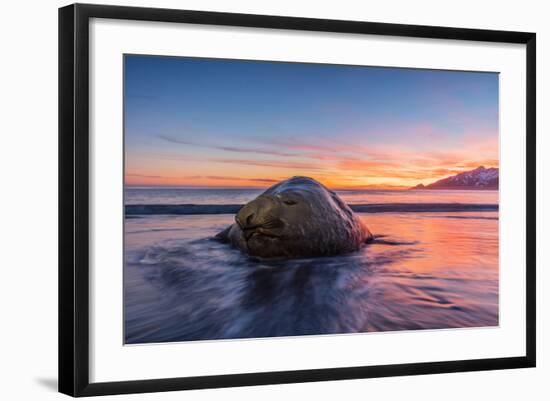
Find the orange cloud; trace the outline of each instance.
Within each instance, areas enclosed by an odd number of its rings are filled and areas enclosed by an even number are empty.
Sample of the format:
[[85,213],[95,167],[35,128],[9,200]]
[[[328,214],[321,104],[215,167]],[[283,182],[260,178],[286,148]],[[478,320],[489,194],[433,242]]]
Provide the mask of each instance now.
[[[422,183],[426,184],[482,165],[486,167],[498,167],[498,137],[489,133],[468,133],[458,138],[439,135],[430,125],[415,128],[422,140],[417,141],[416,136],[412,135],[413,140],[397,144],[387,143],[369,143],[369,137],[356,144],[344,143],[334,139],[311,138],[293,141],[287,138],[252,139],[244,146],[237,145],[192,143],[164,136],[162,140],[185,146],[178,147],[169,154],[158,154],[148,153],[146,158],[136,155],[128,155],[126,162],[126,185],[158,185],[252,187],[266,187],[280,180],[293,175],[306,175],[317,179],[334,188],[407,188]],[[210,157],[208,149],[212,149],[214,153]]]

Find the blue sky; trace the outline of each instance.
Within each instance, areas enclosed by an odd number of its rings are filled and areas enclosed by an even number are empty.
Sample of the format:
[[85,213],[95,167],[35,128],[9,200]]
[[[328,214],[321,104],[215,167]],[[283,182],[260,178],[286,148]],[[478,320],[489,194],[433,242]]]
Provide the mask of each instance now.
[[127,183],[149,185],[250,186],[295,175],[309,175],[338,187],[401,186],[430,181],[481,165],[498,166],[498,73],[484,73],[314,64],[126,55],[125,60],[125,134]]

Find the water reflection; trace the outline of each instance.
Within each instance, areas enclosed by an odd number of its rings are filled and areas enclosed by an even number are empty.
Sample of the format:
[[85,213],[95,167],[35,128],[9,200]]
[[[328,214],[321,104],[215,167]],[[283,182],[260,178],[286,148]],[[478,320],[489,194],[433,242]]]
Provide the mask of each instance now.
[[268,262],[254,260],[227,246],[208,238],[231,222],[232,216],[161,216],[130,219],[126,222],[125,315],[126,343],[132,343],[342,333],[415,329],[489,326],[498,324],[498,222],[496,213],[410,214],[363,215],[371,230],[381,236],[376,242],[353,254],[337,257]]

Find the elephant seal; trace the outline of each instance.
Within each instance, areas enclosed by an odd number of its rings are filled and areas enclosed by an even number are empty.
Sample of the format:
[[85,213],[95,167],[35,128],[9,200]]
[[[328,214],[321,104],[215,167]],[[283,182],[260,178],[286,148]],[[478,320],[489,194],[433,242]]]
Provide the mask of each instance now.
[[296,176],[276,184],[242,207],[236,215],[234,223],[215,237],[229,243],[252,256],[260,258],[295,258],[336,255],[356,251],[365,243],[373,239],[372,234],[361,220],[339,196],[314,179],[307,177]]

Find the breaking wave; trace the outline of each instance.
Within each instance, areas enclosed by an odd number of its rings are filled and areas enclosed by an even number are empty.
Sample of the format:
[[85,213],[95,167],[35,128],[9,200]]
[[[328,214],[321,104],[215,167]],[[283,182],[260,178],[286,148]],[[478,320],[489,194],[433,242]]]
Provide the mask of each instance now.
[[[382,204],[355,204],[349,205],[354,212],[363,213],[399,213],[422,212],[486,212],[499,210],[498,204],[479,204],[457,203],[386,203]],[[204,215],[227,214],[236,214],[243,205],[237,204],[131,204],[125,206],[125,213],[126,217],[145,215]]]

